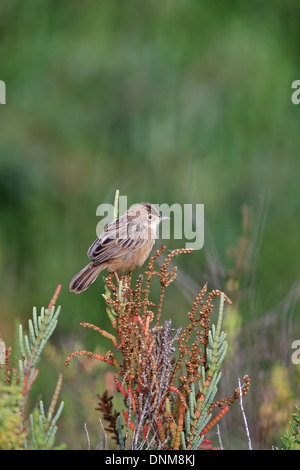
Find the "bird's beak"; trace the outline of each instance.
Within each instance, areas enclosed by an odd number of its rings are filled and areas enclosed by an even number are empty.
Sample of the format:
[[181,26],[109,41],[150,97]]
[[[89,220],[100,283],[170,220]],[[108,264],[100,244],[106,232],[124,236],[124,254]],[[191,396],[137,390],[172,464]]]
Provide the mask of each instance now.
[[164,216],[160,216],[160,220],[170,220],[170,217]]

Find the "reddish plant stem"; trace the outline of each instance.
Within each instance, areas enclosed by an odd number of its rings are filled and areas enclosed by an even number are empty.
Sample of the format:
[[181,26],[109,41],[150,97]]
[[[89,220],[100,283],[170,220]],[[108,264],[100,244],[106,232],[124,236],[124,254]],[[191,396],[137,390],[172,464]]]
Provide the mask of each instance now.
[[205,427],[201,432],[201,436],[207,433],[213,426],[219,422],[224,415],[228,412],[230,407],[227,405],[221,409],[221,410]]

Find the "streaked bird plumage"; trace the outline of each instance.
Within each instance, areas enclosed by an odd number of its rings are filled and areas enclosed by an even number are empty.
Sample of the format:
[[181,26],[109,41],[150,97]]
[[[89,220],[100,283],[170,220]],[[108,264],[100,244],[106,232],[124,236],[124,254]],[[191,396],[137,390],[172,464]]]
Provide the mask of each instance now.
[[156,237],[156,230],[160,221],[165,218],[161,216],[155,207],[149,203],[144,202],[132,206],[118,219],[107,225],[100,237],[95,240],[88,250],[87,255],[92,261],[86,266],[71,280],[69,288],[71,292],[79,293],[85,291],[96,279],[102,270],[106,269],[110,272],[130,272],[143,265],[149,254],[154,244]]

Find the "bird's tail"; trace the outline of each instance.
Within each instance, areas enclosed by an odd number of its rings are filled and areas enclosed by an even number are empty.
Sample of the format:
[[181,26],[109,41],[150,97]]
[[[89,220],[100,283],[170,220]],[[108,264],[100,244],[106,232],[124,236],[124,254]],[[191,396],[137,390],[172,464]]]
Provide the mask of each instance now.
[[86,290],[96,279],[102,270],[106,268],[106,264],[102,264],[94,266],[92,262],[86,266],[77,274],[72,279],[69,286],[69,290],[77,294],[82,292]]

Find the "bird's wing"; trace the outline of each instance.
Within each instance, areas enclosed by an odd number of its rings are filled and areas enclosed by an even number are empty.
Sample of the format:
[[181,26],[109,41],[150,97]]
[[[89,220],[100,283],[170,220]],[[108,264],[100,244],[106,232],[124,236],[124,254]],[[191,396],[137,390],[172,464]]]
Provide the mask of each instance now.
[[130,252],[132,252],[144,246],[149,240],[146,236],[142,236],[138,224],[129,222],[125,225],[122,220],[118,219],[106,227],[104,231],[99,238],[95,240],[88,250],[88,256],[93,259],[93,264],[97,265],[120,256],[123,256]]

